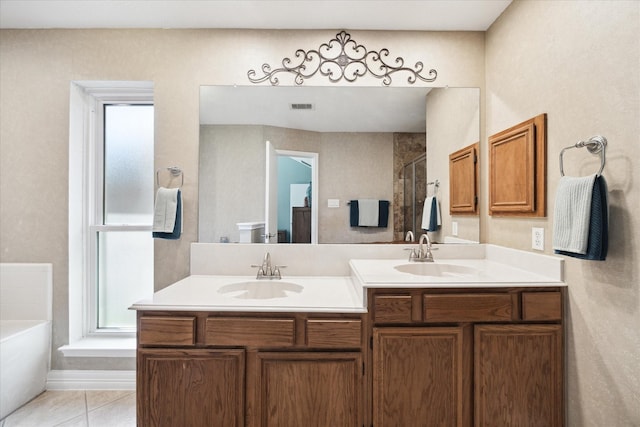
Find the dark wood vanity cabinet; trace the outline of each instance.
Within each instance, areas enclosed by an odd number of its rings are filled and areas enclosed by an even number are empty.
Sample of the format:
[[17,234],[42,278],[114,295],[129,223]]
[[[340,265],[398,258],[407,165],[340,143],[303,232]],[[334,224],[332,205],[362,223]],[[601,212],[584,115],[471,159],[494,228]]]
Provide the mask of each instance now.
[[464,352],[465,348],[464,342],[469,331],[466,327],[456,326],[452,327],[382,327],[373,329],[373,426],[446,426],[469,425],[470,418],[469,393],[470,382],[464,376],[468,369],[465,365],[470,362],[469,354]]
[[372,378],[372,419],[374,427],[395,426],[562,426],[564,422],[563,381],[563,324],[562,305],[564,290],[560,288],[489,288],[485,289],[369,289],[368,294],[370,321],[372,325],[371,348],[373,367]]
[[562,326],[558,324],[509,324],[507,325],[479,325],[475,327],[474,352],[474,384],[475,426],[541,426],[558,427],[563,425],[563,375]]
[[280,313],[160,312],[138,312],[137,391],[137,417],[139,426],[274,427],[314,427],[337,426],[350,427],[364,425],[365,370],[363,353],[365,316],[360,314],[339,314]]
[[324,427],[328,426],[347,427],[363,425],[363,360],[361,352],[335,352],[260,352],[257,356],[258,363],[256,412],[260,414],[258,425],[266,427]]
[[310,427],[515,426],[564,426],[563,287],[520,288],[418,289],[367,289],[368,312],[364,314],[298,313],[178,312],[138,311],[137,399],[138,426]]
[[241,349],[196,349],[192,350],[176,349],[140,349],[138,353],[137,392],[138,406],[138,426],[150,426],[237,427],[244,426],[244,408],[245,352]]

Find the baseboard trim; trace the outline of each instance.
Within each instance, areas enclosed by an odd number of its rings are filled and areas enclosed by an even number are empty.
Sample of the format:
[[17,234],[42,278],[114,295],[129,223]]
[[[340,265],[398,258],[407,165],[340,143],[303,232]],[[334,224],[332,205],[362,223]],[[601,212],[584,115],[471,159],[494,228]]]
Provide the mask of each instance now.
[[50,370],[47,376],[46,390],[136,390],[136,370]]

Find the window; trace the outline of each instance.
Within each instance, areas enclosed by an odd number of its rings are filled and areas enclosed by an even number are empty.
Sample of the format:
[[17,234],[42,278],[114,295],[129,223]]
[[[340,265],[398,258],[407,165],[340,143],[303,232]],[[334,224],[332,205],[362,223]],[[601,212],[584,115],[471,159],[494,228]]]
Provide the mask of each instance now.
[[98,124],[102,126],[103,134],[101,152],[103,156],[95,166],[96,182],[103,181],[97,189],[95,200],[98,208],[91,228],[91,246],[97,254],[89,260],[95,263],[91,268],[96,291],[96,304],[91,313],[90,321],[98,330],[118,328],[135,328],[136,316],[128,307],[134,302],[148,296],[153,289],[153,241],[151,235],[151,226],[153,219],[153,154],[154,106],[147,104],[121,104],[101,103],[102,119]]
[[135,312],[127,309],[136,301],[148,297],[153,293],[153,242],[151,231],[153,216],[154,182],[154,113],[152,85],[147,82],[74,82],[72,86],[70,120],[69,232],[70,302],[70,342],[93,336],[133,336],[136,324]]

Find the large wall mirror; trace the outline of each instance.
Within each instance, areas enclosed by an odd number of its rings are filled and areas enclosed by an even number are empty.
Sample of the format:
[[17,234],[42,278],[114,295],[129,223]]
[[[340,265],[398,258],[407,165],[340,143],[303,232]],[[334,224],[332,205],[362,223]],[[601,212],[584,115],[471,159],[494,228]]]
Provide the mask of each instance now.
[[[479,140],[479,88],[358,87],[250,86],[201,86],[200,96],[199,242],[247,242],[247,229],[253,234],[253,240],[265,241],[261,234],[268,235],[269,243],[388,243],[401,241],[409,229],[418,235],[422,228],[422,216],[425,198],[435,194],[440,203],[442,221],[431,237],[438,242],[479,242],[479,219],[475,217],[449,215],[448,196],[448,154]],[[374,199],[390,201],[387,227],[351,227],[349,201],[358,199]],[[265,230],[259,227],[266,222]]]

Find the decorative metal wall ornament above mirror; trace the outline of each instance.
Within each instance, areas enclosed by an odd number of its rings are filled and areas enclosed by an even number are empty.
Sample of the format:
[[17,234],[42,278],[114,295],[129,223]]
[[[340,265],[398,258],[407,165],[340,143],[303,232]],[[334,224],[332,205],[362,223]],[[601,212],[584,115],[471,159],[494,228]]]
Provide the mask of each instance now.
[[389,50],[385,48],[375,51],[369,51],[362,45],[356,43],[346,31],[341,31],[330,42],[321,44],[319,48],[307,51],[299,49],[294,53],[299,62],[295,65],[289,57],[282,59],[282,67],[272,70],[270,65],[266,63],[262,65],[263,76],[258,77],[255,70],[249,70],[247,74],[250,81],[257,84],[268,81],[274,86],[279,84],[278,73],[287,73],[295,75],[295,84],[301,85],[308,79],[319,73],[334,83],[344,79],[348,82],[353,82],[368,73],[381,80],[384,85],[389,86],[392,82],[392,74],[403,72],[409,73],[407,80],[410,84],[415,83],[418,79],[425,82],[434,82],[437,77],[437,72],[434,68],[429,70],[427,76],[420,75],[425,68],[421,61],[417,62],[414,69],[404,66],[404,59],[400,57],[395,58],[394,64],[390,64],[386,60],[389,55]]

